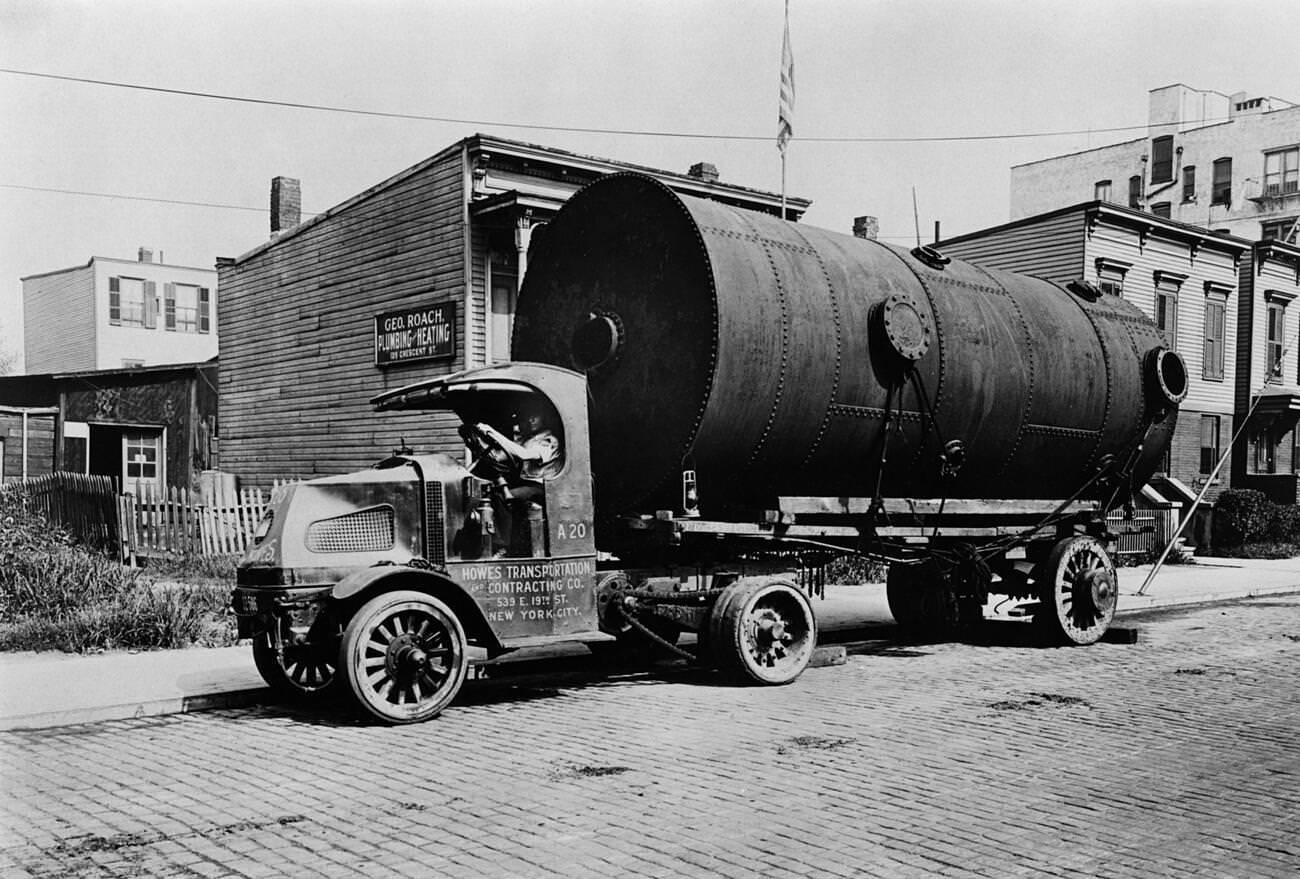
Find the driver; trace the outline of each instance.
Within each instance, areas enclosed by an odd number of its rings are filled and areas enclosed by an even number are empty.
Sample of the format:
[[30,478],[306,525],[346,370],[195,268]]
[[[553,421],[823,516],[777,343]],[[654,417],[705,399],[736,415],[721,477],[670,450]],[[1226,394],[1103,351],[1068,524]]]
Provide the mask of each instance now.
[[474,469],[493,482],[492,503],[496,528],[493,540],[494,557],[503,556],[511,544],[514,517],[513,502],[535,501],[542,496],[542,483],[557,476],[563,467],[563,449],[547,407],[539,401],[530,400],[521,405],[516,413],[517,439],[510,439],[486,422],[463,426],[461,432],[467,444],[481,459]]

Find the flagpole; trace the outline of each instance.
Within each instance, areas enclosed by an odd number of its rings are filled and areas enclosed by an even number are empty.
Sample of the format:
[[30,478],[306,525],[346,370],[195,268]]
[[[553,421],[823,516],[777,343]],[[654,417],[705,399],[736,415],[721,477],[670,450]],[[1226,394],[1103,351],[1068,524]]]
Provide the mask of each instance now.
[[794,68],[789,36],[789,0],[785,0],[781,71],[781,82],[778,121],[778,130],[777,143],[781,158],[781,219],[787,219],[787,199],[786,190],[787,154],[788,143],[792,135],[792,120],[794,101]]
[[781,217],[783,220],[787,218],[786,177],[786,155],[783,149],[781,155]]

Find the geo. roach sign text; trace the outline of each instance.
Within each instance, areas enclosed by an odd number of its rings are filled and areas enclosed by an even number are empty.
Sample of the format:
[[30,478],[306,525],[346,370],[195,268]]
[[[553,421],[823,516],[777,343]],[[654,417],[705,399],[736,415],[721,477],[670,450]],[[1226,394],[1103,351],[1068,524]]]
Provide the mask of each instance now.
[[455,356],[455,302],[445,302],[440,304],[406,308],[382,313],[375,316],[374,345],[376,365],[382,366]]

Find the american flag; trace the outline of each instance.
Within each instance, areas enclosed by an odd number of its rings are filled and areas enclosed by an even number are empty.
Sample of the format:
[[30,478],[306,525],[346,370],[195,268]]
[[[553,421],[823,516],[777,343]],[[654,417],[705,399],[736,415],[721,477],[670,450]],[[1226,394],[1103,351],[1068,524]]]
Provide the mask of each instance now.
[[783,156],[793,132],[792,124],[795,99],[794,65],[790,41],[788,15],[789,4],[787,0],[785,8],[785,22],[783,40],[777,141],[779,149]]

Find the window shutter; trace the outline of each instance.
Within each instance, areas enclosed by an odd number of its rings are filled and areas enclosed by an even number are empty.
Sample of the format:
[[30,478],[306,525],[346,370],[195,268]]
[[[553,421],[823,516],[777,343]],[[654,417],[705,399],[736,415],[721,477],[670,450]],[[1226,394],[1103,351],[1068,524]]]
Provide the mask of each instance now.
[[150,281],[144,281],[144,325],[146,328],[153,329],[157,327],[158,300],[156,286],[156,282]]
[[172,282],[164,284],[164,328],[169,331],[175,331],[176,327],[176,295],[175,286]]
[[198,293],[198,329],[200,333],[208,333],[210,330],[210,293],[209,288],[200,287]]
[[120,282],[118,277],[109,277],[109,321],[111,325],[121,325],[121,305]]

